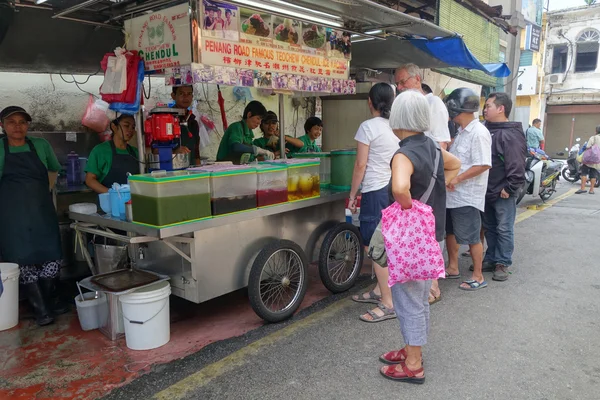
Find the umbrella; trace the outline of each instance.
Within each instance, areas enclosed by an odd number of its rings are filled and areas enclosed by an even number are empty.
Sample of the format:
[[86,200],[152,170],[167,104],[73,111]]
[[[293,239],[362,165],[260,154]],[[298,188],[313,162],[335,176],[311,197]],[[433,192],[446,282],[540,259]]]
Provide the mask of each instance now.
[[220,110],[222,122],[223,124],[223,128],[225,131],[228,127],[227,119],[225,109],[224,103],[224,99],[221,92],[220,87],[221,86],[217,85],[218,93],[218,102]]

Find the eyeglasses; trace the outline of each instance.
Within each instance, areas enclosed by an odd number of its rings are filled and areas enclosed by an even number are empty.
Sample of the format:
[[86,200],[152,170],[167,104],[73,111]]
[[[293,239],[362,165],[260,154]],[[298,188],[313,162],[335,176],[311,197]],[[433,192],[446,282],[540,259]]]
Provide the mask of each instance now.
[[411,79],[415,78],[415,76],[410,76],[409,78],[395,82],[398,87],[403,87],[406,83],[407,82]]

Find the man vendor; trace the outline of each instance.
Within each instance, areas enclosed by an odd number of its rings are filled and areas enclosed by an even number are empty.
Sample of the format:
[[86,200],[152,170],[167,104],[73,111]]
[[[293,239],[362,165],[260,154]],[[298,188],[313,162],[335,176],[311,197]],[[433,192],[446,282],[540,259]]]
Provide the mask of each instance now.
[[58,300],[57,286],[60,271],[62,254],[58,218],[50,192],[55,183],[60,165],[49,143],[45,139],[26,136],[33,118],[22,108],[16,106],[9,106],[0,111],[0,124],[6,136],[0,140],[0,220],[2,224],[0,231],[0,256],[2,261],[19,264],[20,271],[20,282],[23,286],[39,326],[51,324],[54,320],[53,316],[67,312],[69,308]]
[[128,173],[133,174],[139,173],[138,150],[127,143],[136,135],[136,126],[134,116],[123,114],[110,123],[112,134],[111,140],[100,144],[94,147],[90,154],[85,168],[86,176],[85,182],[87,186],[95,192],[99,194],[108,192],[109,188],[115,183],[122,184],[127,184]]
[[185,109],[186,113],[185,116],[180,118],[181,134],[181,147],[175,149],[175,153],[191,153],[191,164],[200,165],[200,147],[199,124],[190,108],[192,106],[194,98],[193,95],[193,86],[176,86],[178,87],[173,87],[171,96],[175,103],[175,108]]
[[[274,154],[270,151],[257,146],[253,144],[254,136],[253,130],[260,126],[263,119],[266,115],[267,111],[263,104],[257,101],[252,101],[246,105],[243,113],[242,120],[234,123],[229,126],[225,132],[219,146],[216,159],[218,161],[230,161],[236,164],[240,164],[244,161],[252,161],[257,158],[274,159]],[[242,160],[243,154],[249,154],[249,160]]]
[[[279,128],[277,115],[272,111],[268,111],[262,121],[260,127],[263,133],[263,137],[254,140],[253,144],[259,147],[273,152],[278,159],[281,156],[279,146]],[[298,139],[285,135],[286,147],[286,153],[294,150],[298,150],[304,147],[304,142]]]

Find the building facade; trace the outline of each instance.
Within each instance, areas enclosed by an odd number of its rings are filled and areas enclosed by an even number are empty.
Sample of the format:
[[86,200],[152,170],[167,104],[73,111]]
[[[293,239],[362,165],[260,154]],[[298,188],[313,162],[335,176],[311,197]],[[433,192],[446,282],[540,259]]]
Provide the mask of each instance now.
[[598,58],[600,38],[600,5],[592,5],[557,11],[548,13],[548,30],[544,66],[545,120],[546,149],[550,154],[563,150],[566,146],[570,147],[576,138],[587,140],[595,131],[595,127],[600,124],[600,67]]

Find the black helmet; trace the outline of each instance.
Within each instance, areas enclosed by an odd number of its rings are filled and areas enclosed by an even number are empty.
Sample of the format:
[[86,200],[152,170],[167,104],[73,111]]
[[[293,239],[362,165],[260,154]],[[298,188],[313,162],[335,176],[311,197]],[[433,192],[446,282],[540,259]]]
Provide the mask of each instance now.
[[472,90],[468,88],[459,88],[454,90],[451,94],[446,97],[445,102],[450,118],[453,119],[461,113],[473,113],[479,111],[480,103],[480,97]]

